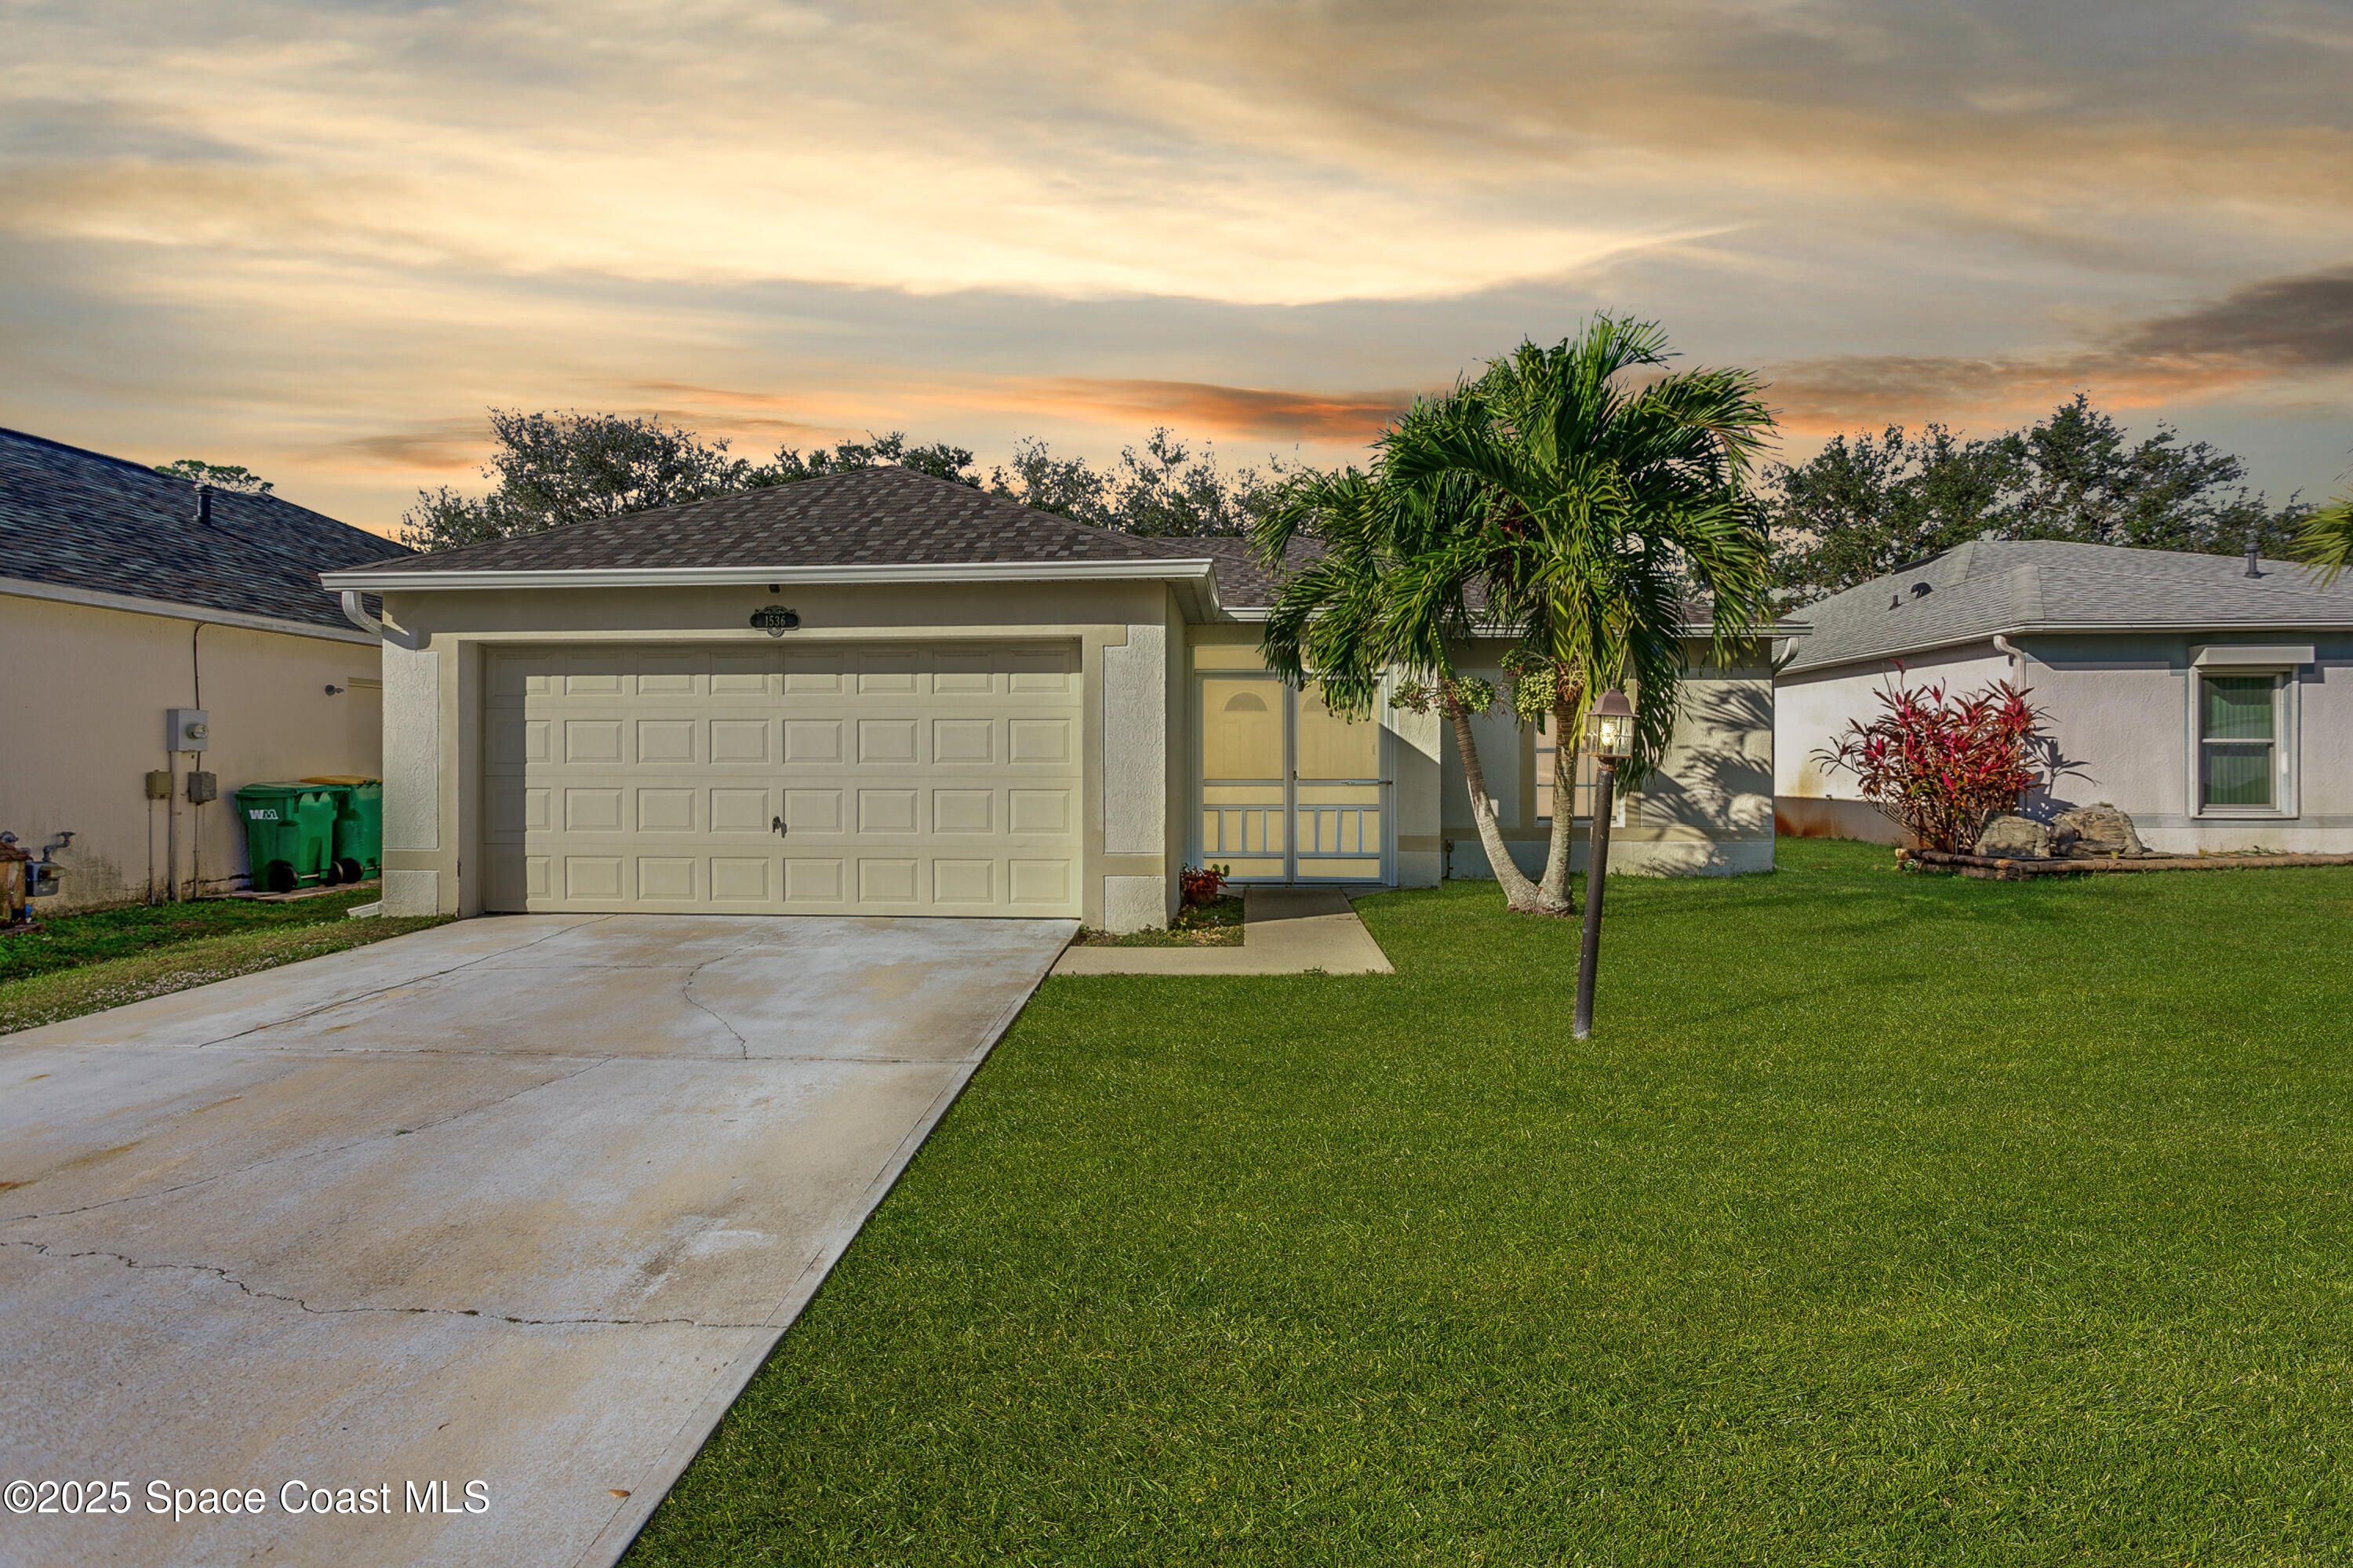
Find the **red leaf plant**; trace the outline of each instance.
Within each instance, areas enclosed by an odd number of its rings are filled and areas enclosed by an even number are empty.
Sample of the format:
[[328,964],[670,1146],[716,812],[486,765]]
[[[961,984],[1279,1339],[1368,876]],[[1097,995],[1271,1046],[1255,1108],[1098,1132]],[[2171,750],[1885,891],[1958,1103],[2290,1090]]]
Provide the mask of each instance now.
[[1871,722],[1850,721],[1846,734],[1816,754],[1826,768],[1852,774],[1864,799],[1909,832],[1923,848],[1967,854],[1990,816],[2014,811],[2026,790],[2051,783],[2066,767],[2040,728],[2048,713],[2026,703],[2027,691],[2003,681],[1968,696],[1948,695],[1942,683],[1914,689],[1894,680],[1877,694],[1883,711]]
[[1221,895],[1227,880],[1228,867],[1206,864],[1200,867],[1186,865],[1179,868],[1182,907],[1190,908],[1207,906]]

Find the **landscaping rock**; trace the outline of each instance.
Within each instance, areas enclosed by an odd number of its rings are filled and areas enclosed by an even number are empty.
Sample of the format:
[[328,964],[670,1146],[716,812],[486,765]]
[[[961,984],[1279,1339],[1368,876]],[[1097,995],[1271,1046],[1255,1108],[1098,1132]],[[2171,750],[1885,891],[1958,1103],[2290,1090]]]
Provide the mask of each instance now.
[[2012,814],[1993,817],[1982,831],[1974,853],[1987,858],[2031,859],[2051,858],[2054,853],[2052,829],[2046,824]]
[[2073,842],[2063,852],[2077,856],[2145,856],[2149,853],[2138,837],[2130,817],[2108,802],[2102,802],[2094,806],[2069,810],[2055,819],[2052,826],[2071,829]]

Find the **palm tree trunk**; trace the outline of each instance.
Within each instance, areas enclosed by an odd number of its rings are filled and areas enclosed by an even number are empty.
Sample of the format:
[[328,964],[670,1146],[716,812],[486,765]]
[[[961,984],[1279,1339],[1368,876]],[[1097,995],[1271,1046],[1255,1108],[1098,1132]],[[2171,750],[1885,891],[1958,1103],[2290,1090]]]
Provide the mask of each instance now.
[[1551,717],[1555,726],[1556,745],[1554,760],[1552,835],[1546,867],[1538,891],[1547,908],[1566,914],[1571,911],[1570,863],[1573,847],[1575,777],[1580,740],[1574,725],[1576,704],[1581,693],[1574,688],[1558,695]]
[[1452,725],[1477,832],[1491,867],[1506,897],[1507,908],[1514,912],[1535,912],[1544,906],[1540,889],[1515,865],[1502,835],[1493,800],[1487,791],[1469,709],[1451,699],[1444,705]]

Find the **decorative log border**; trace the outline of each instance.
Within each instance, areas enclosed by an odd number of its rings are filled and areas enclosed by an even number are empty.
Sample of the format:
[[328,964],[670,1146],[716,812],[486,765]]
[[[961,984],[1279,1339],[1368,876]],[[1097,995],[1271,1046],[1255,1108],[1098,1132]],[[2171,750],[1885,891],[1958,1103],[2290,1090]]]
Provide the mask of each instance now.
[[2150,855],[2127,859],[2123,857],[2027,859],[1997,858],[1900,847],[1894,852],[1898,863],[1947,871],[1975,878],[2021,881],[2041,876],[2138,872],[2273,869],[2297,867],[2353,865],[2353,854],[2186,855]]

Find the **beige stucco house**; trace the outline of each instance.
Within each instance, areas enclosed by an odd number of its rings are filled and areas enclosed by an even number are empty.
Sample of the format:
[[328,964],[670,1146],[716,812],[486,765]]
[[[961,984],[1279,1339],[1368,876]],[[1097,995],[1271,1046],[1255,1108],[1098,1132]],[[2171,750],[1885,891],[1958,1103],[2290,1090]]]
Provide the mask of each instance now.
[[[1414,885],[1484,873],[1458,766],[1436,719],[1388,710],[1351,724],[1267,674],[1256,651],[1270,586],[1240,539],[1146,539],[1085,525],[899,468],[878,468],[324,576],[332,591],[383,595],[387,913],[587,910],[1066,916],[1118,931],[1166,923],[1183,863],[1219,863],[1239,881]],[[1685,727],[1667,767],[1626,804],[1615,866],[1719,874],[1771,865],[1771,673],[1762,650],[1753,662],[1696,672]],[[1552,805],[1538,787],[1539,738],[1500,717],[1483,722],[1484,758],[1518,853],[1539,858]],[[1463,650],[1465,665],[1493,664],[1500,644]]]
[[[200,497],[190,484],[135,463],[12,430],[0,433],[0,828],[58,868],[56,895],[34,901],[35,916],[236,889],[246,881],[245,842],[232,796],[245,783],[379,772],[382,725],[378,640],[352,627],[317,581],[321,570],[382,558],[398,547],[377,536],[271,496],[221,492]],[[167,735],[167,713],[197,710],[208,717],[201,751]],[[190,774],[211,774],[219,799],[191,800]]]

